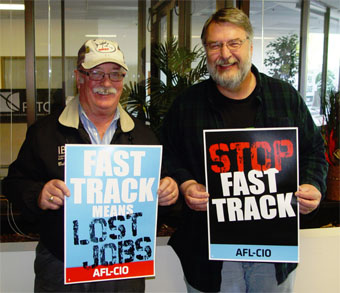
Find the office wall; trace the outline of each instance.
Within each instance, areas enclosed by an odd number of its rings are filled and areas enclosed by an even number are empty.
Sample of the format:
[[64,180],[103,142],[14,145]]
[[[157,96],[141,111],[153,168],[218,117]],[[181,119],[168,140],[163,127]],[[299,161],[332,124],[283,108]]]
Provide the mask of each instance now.
[[[95,35],[102,34],[115,34],[118,38],[110,38],[119,42],[121,49],[124,51],[127,64],[137,64],[136,43],[137,45],[137,25],[133,30],[123,25],[112,25],[112,22],[105,20],[89,19],[85,20],[81,19],[65,19],[65,56],[76,56],[80,47],[89,37],[85,36],[91,34]],[[25,56],[25,42],[24,19],[0,19],[0,56]],[[61,23],[60,19],[52,19],[50,23],[50,32],[48,26],[47,19],[37,19],[35,23],[35,44],[36,56],[48,56],[49,48],[52,56],[61,56]],[[48,33],[50,33],[51,42],[50,47],[47,41]]]

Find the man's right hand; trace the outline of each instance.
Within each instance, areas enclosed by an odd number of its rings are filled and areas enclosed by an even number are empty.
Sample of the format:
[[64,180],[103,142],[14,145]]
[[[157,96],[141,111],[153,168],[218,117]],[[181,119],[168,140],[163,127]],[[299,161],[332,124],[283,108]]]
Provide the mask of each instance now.
[[194,180],[188,180],[181,184],[180,189],[182,193],[183,194],[187,205],[192,209],[196,211],[206,211],[208,202],[209,195],[206,191],[206,187],[203,185],[198,183]]
[[64,197],[66,196],[70,196],[70,192],[64,181],[57,179],[53,179],[46,183],[43,188],[39,195],[38,200],[38,205],[42,210],[53,209],[51,210],[56,210],[60,208],[60,207],[64,205]]

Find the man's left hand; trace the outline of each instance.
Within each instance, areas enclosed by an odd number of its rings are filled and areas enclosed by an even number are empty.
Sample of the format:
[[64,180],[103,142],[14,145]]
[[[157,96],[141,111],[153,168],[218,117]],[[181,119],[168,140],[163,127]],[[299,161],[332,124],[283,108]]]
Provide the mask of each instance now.
[[295,194],[297,197],[297,201],[299,202],[300,208],[300,213],[303,214],[308,214],[315,210],[319,205],[321,200],[321,194],[319,190],[315,187],[313,185],[307,184],[302,184],[304,185],[300,185],[298,190]]
[[157,194],[158,192],[158,204],[161,206],[167,206],[173,204],[177,201],[179,193],[178,186],[174,179],[170,177],[166,177],[160,180],[160,184]]

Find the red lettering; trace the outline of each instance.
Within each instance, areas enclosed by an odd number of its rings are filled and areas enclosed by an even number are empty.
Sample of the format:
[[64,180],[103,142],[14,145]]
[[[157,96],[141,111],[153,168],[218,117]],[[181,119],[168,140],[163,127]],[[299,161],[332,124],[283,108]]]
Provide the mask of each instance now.
[[[293,143],[289,140],[284,140],[278,141],[279,140],[275,141],[274,142],[273,146],[274,148],[275,168],[280,171],[282,170],[282,163],[281,158],[287,158],[292,156],[293,154]],[[281,151],[282,147],[286,147],[286,151]]]
[[217,165],[211,165],[211,170],[216,173],[224,173],[229,171],[230,169],[230,161],[227,155],[225,154],[220,156],[216,153],[219,151],[224,152],[228,152],[229,150],[227,144],[221,143],[219,144],[215,144],[211,145],[209,149],[210,157],[213,162],[220,162],[224,165],[221,167],[220,167]]
[[[263,141],[261,142],[256,142],[252,144],[251,149],[251,162],[252,168],[256,170],[263,171],[269,169],[271,166],[271,162],[269,154],[270,154],[271,150],[271,148],[268,142]],[[258,159],[258,149],[260,149],[261,147],[264,151],[264,163],[263,165],[259,164]]]
[[[273,144],[274,153],[272,155],[272,148],[268,141],[258,141],[251,144],[248,142],[236,142],[230,143],[230,150],[227,144],[221,143],[211,145],[209,149],[210,158],[216,164],[211,164],[211,170],[216,173],[224,173],[230,171],[231,163],[228,155],[226,154],[231,150],[236,150],[236,159],[238,171],[244,172],[244,156],[245,158],[244,150],[250,148],[251,163],[252,169],[262,171],[272,168],[272,157],[275,162],[275,167],[278,171],[282,171],[282,158],[288,158],[292,156],[294,151],[293,144],[290,140],[276,140]],[[263,157],[261,152],[261,160],[259,163],[259,151],[263,152]],[[262,156],[264,161],[262,163]]]
[[249,148],[250,145],[249,142],[238,142],[236,143],[230,143],[230,149],[232,150],[236,149],[237,156],[237,160],[238,170],[239,171],[243,172],[244,170],[244,154],[243,150],[246,148]]

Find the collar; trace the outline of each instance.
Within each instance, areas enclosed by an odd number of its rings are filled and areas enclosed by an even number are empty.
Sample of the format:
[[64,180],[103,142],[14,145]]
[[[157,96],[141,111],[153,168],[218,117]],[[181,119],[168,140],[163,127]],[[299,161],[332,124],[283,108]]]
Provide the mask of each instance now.
[[[80,103],[79,104],[78,103],[79,107],[80,108],[78,108],[80,120],[83,122],[84,120],[85,119],[92,123],[85,112]],[[117,107],[115,114],[111,122],[111,124],[118,120],[119,120],[120,116],[120,109],[121,108]]]
[[257,95],[257,96],[261,97],[260,93],[262,86],[262,79],[260,73],[255,65],[252,64],[251,71],[254,75],[256,79],[256,86],[254,90],[254,91]]
[[[76,96],[68,103],[59,117],[58,121],[63,125],[67,127],[70,127],[78,129],[79,127],[79,96]],[[126,112],[120,104],[118,104],[118,106],[120,113],[120,125],[123,132],[127,132],[131,131],[134,127],[135,126],[134,122],[127,112]]]

